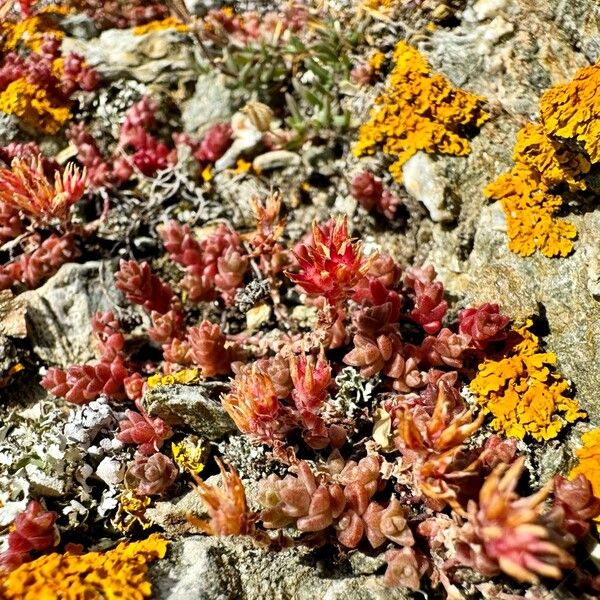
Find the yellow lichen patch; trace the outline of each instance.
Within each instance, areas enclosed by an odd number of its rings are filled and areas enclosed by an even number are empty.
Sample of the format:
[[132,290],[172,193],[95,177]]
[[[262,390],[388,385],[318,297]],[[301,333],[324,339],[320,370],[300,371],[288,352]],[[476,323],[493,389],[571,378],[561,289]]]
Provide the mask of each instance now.
[[369,65],[375,72],[379,72],[385,60],[385,54],[380,51],[374,51],[370,56],[368,60]]
[[119,495],[117,512],[111,523],[116,529],[122,533],[127,533],[137,526],[143,529],[147,529],[151,524],[145,516],[145,511],[152,504],[152,499],[148,496],[136,496],[133,491],[128,490]]
[[[500,201],[506,216],[510,249],[524,257],[538,250],[547,257],[565,256],[571,252],[576,234],[575,226],[556,216],[563,205],[562,197],[556,193],[556,188],[564,184],[572,192],[586,190],[586,183],[583,178],[590,170],[592,164],[600,161],[600,98],[596,92],[600,84],[600,64],[579,70],[572,82],[554,87],[545,92],[540,102],[541,124],[527,124],[519,132],[513,153],[515,167],[509,172],[502,175],[484,190],[485,196]],[[572,142],[566,146],[565,140]]]
[[1,597],[7,600],[25,600],[56,599],[67,600],[98,599],[113,599],[142,600],[152,596],[152,584],[147,580],[148,564],[165,556],[168,542],[155,533],[142,541],[129,543],[125,542],[106,552],[90,552],[79,555],[52,553],[22,565],[11,572],[0,585]]
[[398,0],[364,0],[362,6],[367,9],[378,11],[380,10],[387,11],[393,8],[395,4],[397,4]]
[[575,226],[567,221],[556,216],[562,205],[562,197],[549,193],[549,189],[535,169],[519,164],[509,172],[502,175],[483,191],[488,198],[500,201],[506,218],[509,249],[522,256],[528,256],[538,250],[546,257],[565,256],[571,252],[573,247],[572,239],[576,237],[577,232]]
[[569,383],[558,374],[553,373],[550,368],[556,361],[556,356],[552,353],[541,352],[539,338],[529,331],[532,321],[528,321],[525,325],[514,330],[520,341],[515,345],[510,345],[499,359],[486,359],[479,367],[477,375],[470,385],[470,389],[475,395],[484,412],[492,415],[492,427],[508,436],[522,439],[528,434],[538,441],[547,440],[556,437],[565,424],[586,416],[585,412],[580,410],[577,401],[565,395],[569,389]]
[[59,101],[49,96],[46,90],[30,82],[25,78],[20,78],[10,83],[0,94],[0,111],[13,115],[19,118],[28,126],[48,134],[56,133],[70,117],[70,109]]
[[449,81],[441,75],[432,73],[424,57],[415,49],[401,41],[395,48],[393,59],[395,64],[385,91],[377,99],[369,120],[361,126],[358,140],[353,149],[355,155],[373,154],[379,148],[396,160],[389,169],[397,181],[402,181],[402,165],[419,150],[434,153],[465,155],[470,152],[470,146],[465,134],[469,128],[478,127],[489,118],[483,110],[484,98],[453,87]]
[[582,446],[577,452],[578,463],[571,471],[569,477],[573,478],[580,474],[584,475],[589,481],[592,486],[593,494],[600,499],[600,428],[584,433],[581,438]]
[[17,22],[5,21],[0,23],[0,48],[6,52],[16,50],[20,45],[38,53],[44,41],[44,36],[50,34],[60,39],[64,36],[64,33],[59,29],[53,16],[49,13],[43,13],[27,18]]
[[201,378],[200,370],[195,368],[185,369],[167,375],[157,374],[150,376],[147,381],[148,387],[152,388],[161,385],[183,384],[186,385],[199,382]]
[[600,63],[579,70],[571,82],[553,87],[545,92],[540,101],[540,109],[541,121],[546,133],[561,139],[576,141],[587,153],[592,163],[600,162],[600,96],[597,91],[600,87]]
[[176,463],[182,470],[187,471],[193,474],[199,474],[204,468],[204,462],[205,458],[208,453],[207,448],[201,443],[195,444],[187,440],[177,443],[172,443],[171,447],[173,458]]
[[143,35],[152,32],[168,29],[172,29],[181,32],[188,32],[188,26],[178,21],[175,17],[171,16],[164,19],[152,21],[146,24],[135,27],[133,30],[134,35]]
[[491,199],[500,201],[506,217],[510,250],[523,256],[531,255],[537,250],[547,257],[565,256],[572,251],[576,230],[574,225],[556,216],[563,203],[561,196],[550,192],[563,183],[572,191],[583,190],[587,187],[582,178],[592,167],[583,153],[573,151],[548,136],[541,125],[528,123],[519,131],[513,152],[514,168],[494,181],[484,190],[484,194]]
[[590,171],[591,165],[584,153],[572,151],[562,144],[549,137],[542,126],[538,124],[528,123],[519,131],[513,152],[512,158],[517,165],[525,165],[537,172],[544,185],[550,189],[564,183],[573,191],[586,189],[586,185],[582,177]]

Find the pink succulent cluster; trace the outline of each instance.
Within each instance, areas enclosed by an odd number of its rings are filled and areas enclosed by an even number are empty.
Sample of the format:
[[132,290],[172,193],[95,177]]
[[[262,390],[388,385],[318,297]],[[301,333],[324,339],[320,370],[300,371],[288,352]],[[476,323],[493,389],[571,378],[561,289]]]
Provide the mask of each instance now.
[[39,145],[35,142],[12,142],[5,146],[0,148],[0,160],[4,162],[9,167],[15,158],[30,162],[39,159],[45,176],[49,179],[53,179],[55,171],[59,170],[59,165],[54,158],[50,158],[44,155]]
[[215,298],[218,293],[226,304],[232,304],[237,290],[242,284],[249,264],[248,258],[242,248],[240,236],[226,225],[220,223],[213,232],[199,240],[195,238],[188,225],[180,225],[175,221],[171,221],[160,230],[165,247],[174,261],[185,268],[185,275],[180,284],[192,302],[208,301]]
[[275,446],[286,438],[293,430],[300,430],[306,443],[313,448],[322,448],[328,446],[338,447],[345,442],[346,432],[340,424],[326,422],[320,413],[328,396],[328,388],[331,382],[331,369],[323,354],[316,357],[304,355],[292,356],[287,359],[280,355],[236,368],[236,374],[229,392],[222,399],[223,406],[241,431],[248,434],[257,442]]
[[[19,282],[31,289],[35,288],[46,279],[58,271],[61,266],[79,256],[79,250],[74,236],[70,234],[59,236],[54,234],[42,241],[37,233],[26,240],[27,244],[23,252],[14,260],[0,266],[0,289],[7,289]],[[0,231],[4,230],[9,235],[20,234],[19,228],[10,226],[10,211],[0,209],[0,219],[4,216],[9,217],[8,223],[4,227],[0,226]]]
[[117,436],[118,440],[126,444],[133,444],[137,446],[137,452],[142,455],[150,456],[159,451],[165,440],[170,438],[173,434],[172,430],[164,420],[158,417],[150,417],[144,412],[139,413],[132,410],[126,410],[126,418],[119,422],[120,432]]
[[361,244],[351,239],[348,231],[347,218],[328,221],[324,225],[319,225],[315,222],[312,229],[312,239],[306,243],[302,243],[297,246],[294,253],[300,269],[299,273],[286,272],[289,279],[300,286],[310,296],[323,296],[331,305],[335,305],[351,296],[358,283],[363,279],[369,268],[371,262],[363,256]]
[[200,141],[195,140],[187,134],[177,133],[172,136],[176,144],[184,144],[190,147],[193,155],[198,161],[204,165],[216,162],[226,151],[230,146],[233,140],[232,136],[233,132],[230,123],[220,122],[213,125],[207,130]]
[[[248,11],[238,14],[226,9],[211,9],[204,20],[204,28],[207,35],[218,41],[224,39],[241,44],[247,44],[254,41],[263,40],[277,43],[286,39],[285,32],[296,33],[306,26],[309,16],[307,9],[300,3],[286,3],[280,11],[268,11],[262,14],[254,11]],[[273,36],[277,31],[277,37]]]
[[503,340],[508,336],[506,329],[510,319],[505,315],[501,314],[497,304],[486,303],[476,308],[468,308],[461,311],[458,316],[460,333],[469,336],[474,347],[479,350],[485,350],[491,343]]
[[[61,57],[61,40],[52,34],[47,34],[39,50],[22,56],[16,52],[9,52],[3,55],[0,60],[0,91],[4,91],[12,82],[23,78],[45,90],[47,95],[63,103],[67,102],[71,95],[77,90],[90,91],[95,90],[99,83],[99,77],[96,71],[87,65],[83,57],[73,52]],[[55,60],[64,59],[64,68],[59,70],[55,69]]]
[[[242,357],[239,348],[236,344],[229,344],[219,326],[204,319],[198,326],[192,327],[185,326],[180,302],[169,285],[153,274],[148,263],[122,260],[116,276],[116,285],[126,296],[129,301],[141,305],[150,314],[152,325],[148,332],[149,339],[161,345],[167,368],[195,365],[200,367],[204,376],[210,377],[229,373],[233,362]],[[131,387],[136,382],[132,380]]]
[[141,25],[166,18],[169,13],[168,7],[163,2],[150,2],[143,0],[71,0],[71,6],[91,17],[100,29],[118,28],[122,29]]
[[132,105],[126,115],[120,131],[118,142],[112,154],[108,158],[102,155],[94,138],[83,123],[70,125],[68,136],[77,149],[77,158],[89,171],[91,184],[95,187],[118,185],[129,180],[135,170],[146,176],[152,176],[158,171],[176,163],[176,151],[160,140],[152,133],[157,127],[156,113],[159,105],[147,95]]
[[[41,282],[56,272],[62,265],[79,255],[77,237],[73,231],[70,208],[83,197],[87,182],[85,170],[81,171],[71,163],[62,170],[51,170],[52,161],[30,154],[38,149],[35,144],[19,145],[14,144],[3,149],[7,158],[13,155],[10,168],[0,167],[0,245],[18,239],[18,245],[13,245],[11,260],[0,266],[0,289],[5,289],[19,283],[31,288],[37,287]],[[60,234],[52,233],[46,238],[48,228],[59,230]]]
[[[352,314],[353,336],[353,348],[344,358],[345,363],[359,368],[362,376],[369,378],[381,373],[392,380],[393,386],[398,392],[406,393],[423,387],[437,378],[436,368],[461,368],[468,352],[472,347],[470,336],[465,333],[455,333],[449,328],[439,329],[448,304],[443,299],[443,287],[441,283],[433,281],[435,274],[431,269],[411,271],[404,274],[404,288],[400,286],[401,272],[389,256],[381,255],[375,259],[365,276],[356,287],[353,298],[362,305]],[[409,320],[418,322],[426,333],[437,335],[425,335],[418,344],[403,342],[401,323]]]
[[74,365],[65,370],[52,367],[42,379],[41,385],[57,397],[64,397],[67,401],[79,404],[85,404],[103,395],[120,402],[126,398],[124,382],[131,374],[125,361],[124,350],[124,337],[121,331],[119,323],[112,312],[95,314],[92,325],[94,333],[97,340],[100,353],[100,361],[95,364]]
[[174,482],[178,473],[178,469],[170,458],[160,452],[156,452],[148,456],[139,453],[133,462],[129,466],[125,478],[128,485],[135,489],[136,494],[143,496],[162,495]]
[[0,572],[11,570],[32,559],[32,552],[42,552],[52,549],[59,541],[58,531],[55,524],[57,513],[45,510],[39,502],[31,499],[25,510],[16,516],[12,530],[8,536],[8,549],[0,555]]
[[517,580],[534,584],[539,583],[541,577],[561,579],[563,570],[575,567],[575,560],[566,550],[576,539],[565,532],[560,514],[545,510],[544,501],[551,491],[552,481],[529,497],[520,497],[515,490],[526,461],[522,456],[511,465],[499,464],[486,479],[480,491],[478,500],[469,503],[467,520],[460,531],[455,563],[471,566],[484,575],[491,576],[504,572]]
[[[411,548],[415,541],[408,523],[408,512],[395,497],[383,503],[373,499],[383,485],[380,474],[380,458],[374,454],[357,461],[345,461],[336,450],[330,457],[321,473],[315,475],[306,461],[298,461],[297,475],[286,475],[283,479],[273,475],[261,482],[260,502],[265,508],[261,514],[261,519],[265,528],[279,528],[292,525],[300,531],[313,533],[322,532],[334,535],[342,546],[355,549],[364,539],[374,549],[392,541],[398,549],[405,548],[411,556],[415,556]],[[407,570],[405,577],[397,577],[397,584],[418,589],[421,572],[418,577]]]
[[400,204],[400,200],[389,189],[384,187],[382,182],[371,173],[367,171],[362,171],[353,177],[351,184],[351,194],[368,212],[377,211],[389,219],[393,219]]

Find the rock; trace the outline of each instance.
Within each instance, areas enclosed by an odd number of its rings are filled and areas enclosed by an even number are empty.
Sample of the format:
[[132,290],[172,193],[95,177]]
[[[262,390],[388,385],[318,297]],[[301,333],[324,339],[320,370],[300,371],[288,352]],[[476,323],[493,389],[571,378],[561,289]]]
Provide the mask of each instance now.
[[451,221],[454,217],[446,208],[445,194],[448,183],[435,161],[425,152],[418,152],[405,163],[402,169],[404,187],[411,196],[425,205],[429,212],[432,220],[436,222]]
[[12,115],[0,111],[0,146],[5,146],[12,142],[17,141],[21,136],[21,132],[18,119]]
[[143,405],[150,415],[160,417],[172,425],[186,425],[196,433],[212,441],[217,441],[227,434],[237,429],[221,405],[216,399],[220,393],[228,389],[217,381],[213,384],[189,385],[179,385],[157,386],[147,391],[142,400]]
[[253,162],[253,168],[259,172],[282,168],[299,165],[301,161],[300,156],[296,153],[285,150],[277,150],[273,151],[267,152],[256,157]]
[[215,163],[215,173],[234,166],[237,160],[243,154],[256,148],[261,144],[263,135],[259,130],[246,130],[243,135],[235,139],[232,144],[228,149]]
[[150,568],[150,577],[154,583],[153,591],[157,600],[221,600],[248,599],[274,600],[282,598],[292,598],[296,600],[407,600],[412,595],[404,589],[392,589],[384,587],[381,574],[370,574],[374,565],[365,568],[365,561],[358,561],[358,570],[354,571],[352,561],[344,561],[337,565],[333,560],[322,561],[319,551],[303,547],[298,547],[275,552],[258,547],[248,538],[223,538],[194,536],[172,541],[167,559],[154,563]]
[[23,338],[27,336],[26,313],[26,308],[21,297],[15,297],[13,293],[9,290],[2,290],[0,293],[0,335],[10,337]]
[[73,38],[89,40],[99,35],[99,32],[92,18],[84,14],[72,14],[66,16],[61,22],[61,26],[68,35]]
[[600,402],[597,391],[600,386],[600,371],[592,366],[600,364],[600,302],[594,297],[597,261],[591,259],[588,249],[595,248],[600,224],[600,212],[569,216],[569,220],[576,225],[579,235],[575,243],[575,251],[566,258],[546,258],[538,254],[528,257],[522,257],[508,250],[506,234],[491,227],[493,207],[484,207],[479,220],[473,248],[466,265],[460,267],[464,274],[457,276],[449,275],[450,292],[465,295],[465,303],[499,302],[504,310],[514,318],[522,320],[532,315],[539,315],[548,322],[549,334],[545,339],[547,349],[557,354],[559,371],[575,382],[578,398],[583,407],[589,411],[592,423],[600,426]]
[[143,35],[135,35],[132,29],[110,29],[101,33],[99,37],[87,40],[64,37],[62,46],[63,52],[75,52],[83,55],[88,63],[96,68],[105,80],[113,80],[121,78],[132,79],[145,83],[161,84],[178,82],[182,79],[190,79],[194,77],[195,62],[192,44],[181,43],[185,35],[172,29],[153,31]]
[[73,364],[88,362],[95,358],[92,340],[91,319],[95,312],[108,310],[115,307],[110,297],[110,290],[114,290],[113,269],[110,262],[90,262],[83,264],[66,264],[40,288],[25,292],[19,297],[26,308],[29,337],[34,351],[47,364],[59,366],[64,368]]
[[197,77],[194,95],[183,104],[182,115],[182,123],[185,132],[200,138],[208,128],[217,122],[228,121],[233,113],[231,109],[231,92],[225,87],[222,77],[213,72]]
[[166,501],[159,501],[145,511],[145,515],[152,523],[159,526],[170,536],[180,536],[188,533],[197,531],[191,523],[188,517],[192,515],[198,518],[206,517],[207,513],[196,490],[190,490],[184,495],[172,500]]
[[477,20],[482,21],[497,16],[505,7],[507,3],[507,0],[478,0],[473,6],[473,11]]

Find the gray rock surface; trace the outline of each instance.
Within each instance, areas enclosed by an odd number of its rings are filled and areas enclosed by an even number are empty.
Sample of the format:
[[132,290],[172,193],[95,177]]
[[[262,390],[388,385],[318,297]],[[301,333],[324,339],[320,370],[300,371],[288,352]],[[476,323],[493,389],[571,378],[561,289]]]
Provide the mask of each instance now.
[[66,264],[40,288],[23,293],[19,298],[26,308],[29,337],[34,351],[45,363],[65,368],[70,365],[87,362],[95,358],[92,340],[91,319],[94,313],[114,308],[114,303],[111,299],[111,295],[116,295],[113,279],[113,269],[108,262],[90,262],[83,264]]
[[231,93],[225,86],[220,76],[210,73],[197,76],[194,95],[184,103],[182,113],[182,123],[185,131],[196,136],[200,136],[212,125],[218,122],[228,120],[233,113],[231,102]]
[[186,35],[170,29],[155,31],[142,35],[135,35],[132,30],[111,29],[101,33],[99,37],[87,40],[66,37],[63,41],[63,51],[81,53],[90,65],[96,67],[105,80],[126,79],[135,79],[141,82],[157,84],[174,83],[186,78],[190,79],[194,77],[195,63],[193,45],[189,43],[181,43]]
[[[151,567],[151,578],[155,583],[154,593],[156,600],[375,600],[406,600],[412,596],[402,589],[384,588],[380,571],[374,574],[383,563],[359,555],[353,560],[346,561],[330,570],[320,571],[321,560],[317,551],[301,547],[273,553],[258,547],[249,538],[222,538],[195,536],[174,541],[171,545],[168,557]],[[327,561],[327,569],[331,569],[331,562]]]
[[219,393],[223,391],[223,386],[218,385],[179,385],[157,386],[147,391],[143,398],[142,403],[150,415],[161,417],[170,424],[175,425],[185,424],[196,433],[212,441],[218,441],[225,435],[236,430],[235,426],[223,408],[218,400]]

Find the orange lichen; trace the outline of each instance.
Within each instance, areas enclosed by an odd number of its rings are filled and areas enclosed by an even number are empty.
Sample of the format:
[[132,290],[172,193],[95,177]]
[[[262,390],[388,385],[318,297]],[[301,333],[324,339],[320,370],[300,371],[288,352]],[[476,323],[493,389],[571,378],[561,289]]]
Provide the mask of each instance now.
[[133,30],[134,35],[140,36],[151,32],[169,29],[181,32],[187,32],[189,28],[174,17],[171,16],[161,20],[155,20],[140,26],[135,27]]
[[393,57],[395,64],[385,91],[377,99],[369,120],[361,126],[358,140],[353,149],[355,155],[373,154],[378,147],[396,160],[389,169],[397,181],[402,181],[402,165],[419,150],[434,153],[465,155],[470,152],[470,145],[465,136],[466,129],[478,127],[489,118],[482,108],[485,99],[455,87],[441,74],[432,74],[424,56],[404,42],[398,42]]
[[531,255],[537,250],[547,257],[565,256],[571,252],[573,245],[572,240],[576,235],[576,229],[574,225],[556,216],[562,205],[562,197],[550,192],[564,182],[572,192],[587,188],[582,176],[589,172],[591,166],[584,154],[572,151],[548,136],[541,125],[528,123],[519,131],[512,158],[515,162],[515,167],[488,185],[484,192],[487,197],[500,201],[506,217],[509,247],[514,252],[523,256]]
[[385,60],[385,54],[378,50],[373,52],[368,59],[367,63],[375,72],[379,72]]
[[506,217],[510,250],[523,256],[531,255],[537,250],[547,257],[565,256],[572,251],[576,230],[574,225],[556,216],[563,205],[562,197],[556,193],[556,188],[564,184],[572,192],[586,190],[586,183],[583,178],[590,170],[592,164],[600,161],[600,99],[596,91],[600,82],[600,64],[579,70],[571,82],[554,87],[545,92],[540,102],[541,124],[526,124],[519,132],[513,153],[514,169],[502,175],[483,191],[488,198],[500,201]]
[[600,499],[600,428],[586,432],[581,437],[582,447],[576,451],[578,463],[569,474],[569,478],[574,478],[580,474],[584,475],[592,485],[593,494]]
[[65,35],[57,26],[56,20],[50,12],[46,12],[22,20],[17,22],[7,20],[0,22],[0,49],[5,52],[14,50],[21,46],[36,52],[38,52],[44,42],[44,37],[49,34],[60,39]]
[[600,98],[598,91],[600,84],[600,63],[579,70],[571,81],[565,84],[556,86],[546,91],[541,99],[540,104],[541,123],[548,134],[564,140],[572,140],[581,145],[588,155],[592,163],[600,162]]
[[528,321],[525,325],[514,329],[519,339],[518,343],[509,344],[502,357],[498,359],[487,359],[481,364],[477,375],[470,385],[485,413],[490,413],[493,417],[491,425],[495,430],[503,432],[508,436],[522,439],[529,434],[537,441],[547,440],[556,437],[565,424],[586,416],[579,408],[577,401],[565,395],[569,388],[569,383],[559,375],[551,372],[549,366],[556,362],[556,356],[552,353],[540,352],[540,339],[529,330],[532,321]]
[[10,83],[4,91],[0,93],[0,111],[14,115],[19,118],[28,126],[49,134],[56,133],[69,118],[71,113],[69,107],[50,97],[45,89],[27,81],[27,78],[20,78]]
[[142,542],[122,543],[115,548],[106,552],[91,552],[79,555],[51,553],[24,564],[12,571],[0,585],[0,596],[7,600],[33,600],[56,598],[64,600],[80,600],[84,598],[127,598],[127,600],[140,600],[151,597],[152,585],[146,578],[149,563],[164,557],[166,553],[168,542],[155,533]]

